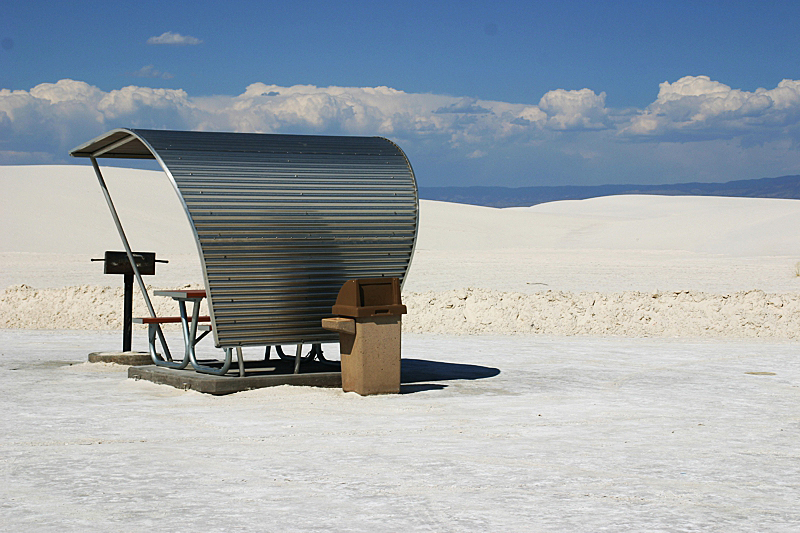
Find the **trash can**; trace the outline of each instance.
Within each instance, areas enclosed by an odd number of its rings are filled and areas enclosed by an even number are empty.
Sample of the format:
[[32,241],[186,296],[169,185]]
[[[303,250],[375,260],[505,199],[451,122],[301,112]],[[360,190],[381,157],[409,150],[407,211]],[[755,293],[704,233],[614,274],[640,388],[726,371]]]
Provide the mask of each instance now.
[[401,303],[399,278],[367,278],[349,280],[340,289],[336,302],[332,309],[332,313],[339,316],[322,320],[322,327],[339,333],[340,341],[342,387],[345,392],[353,391],[361,395],[398,393],[400,389],[401,331],[401,315],[407,313],[406,306]]

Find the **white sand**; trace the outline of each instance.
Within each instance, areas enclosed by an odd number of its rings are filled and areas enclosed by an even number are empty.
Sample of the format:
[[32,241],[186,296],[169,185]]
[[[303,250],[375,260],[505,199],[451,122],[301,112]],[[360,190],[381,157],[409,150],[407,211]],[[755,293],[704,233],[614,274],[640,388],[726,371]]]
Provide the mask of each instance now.
[[800,225],[800,202],[795,200],[627,195],[542,204],[529,208],[500,209],[423,201],[417,254],[406,289],[411,291],[440,290],[469,287],[521,292],[536,292],[544,290],[617,292],[621,291],[690,290],[719,293],[758,289],[768,292],[792,292],[800,290],[800,282],[795,267],[800,258],[800,235],[794,230]]
[[[415,364],[446,370],[403,385],[404,394],[372,397],[305,387],[278,387],[216,397],[126,378],[125,366],[86,364],[86,353],[119,347],[119,331],[46,331],[19,328],[119,328],[122,281],[98,274],[103,268],[87,260],[119,245],[89,168],[77,167],[76,181],[87,180],[85,193],[67,182],[56,168],[2,168],[0,275],[6,290],[0,297],[0,329],[0,344],[0,529],[11,531],[662,531],[788,532],[798,530],[800,364],[794,339],[800,284],[794,270],[799,248],[795,235],[800,201],[623,197],[504,210],[423,202],[419,246],[404,296],[411,310],[404,323],[408,331],[550,333],[554,335],[481,336],[403,335],[404,373]],[[151,280],[154,286],[177,287],[200,280],[178,210],[162,225],[178,228],[167,233],[133,210],[122,216],[136,248],[170,259]],[[146,201],[158,189],[157,176],[127,171],[108,171]],[[715,339],[604,338],[600,335],[660,336],[677,334]],[[41,208],[39,200],[54,190],[66,200]],[[200,357],[219,355],[207,341],[197,345]],[[144,348],[144,331],[135,331],[134,347]],[[730,339],[744,336],[773,336],[777,339]],[[261,350],[247,349],[246,357],[262,357]],[[179,332],[167,334],[180,346]]]
[[258,531],[437,532],[795,532],[800,521],[800,472],[798,411],[800,375],[797,344],[767,340],[712,341],[532,336],[476,337],[404,335],[404,367],[421,360],[461,371],[404,385],[401,395],[362,397],[339,390],[283,386],[216,397],[126,378],[126,366],[85,364],[87,351],[119,343],[117,332],[0,330],[0,451],[0,530],[44,532]]
[[[554,202],[527,208],[497,209],[422,200],[418,244],[403,296],[411,311],[405,321],[406,331],[465,333],[543,333],[563,335],[798,337],[797,312],[800,284],[796,266],[800,258],[800,202],[795,200],[692,197],[619,196],[577,201]],[[119,329],[121,318],[121,278],[102,275],[102,264],[88,261],[109,249],[122,249],[91,167],[79,166],[0,167],[2,195],[0,262],[0,328]],[[200,269],[189,226],[176,195],[165,176],[157,171],[104,168],[106,179],[134,249],[154,252],[171,263],[157,265],[157,275],[146,279],[153,287],[170,288],[201,285]],[[171,299],[156,299],[161,313],[174,314]]]

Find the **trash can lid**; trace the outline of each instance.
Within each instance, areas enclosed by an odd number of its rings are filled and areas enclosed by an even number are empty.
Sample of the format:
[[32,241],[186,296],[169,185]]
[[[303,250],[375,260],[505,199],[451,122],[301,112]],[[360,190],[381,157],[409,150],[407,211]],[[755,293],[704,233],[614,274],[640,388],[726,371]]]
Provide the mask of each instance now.
[[339,292],[335,304],[332,308],[332,314],[354,318],[382,316],[395,316],[407,313],[407,307],[401,303],[400,283],[397,277],[382,277],[380,278],[372,278],[352,279],[345,282]]

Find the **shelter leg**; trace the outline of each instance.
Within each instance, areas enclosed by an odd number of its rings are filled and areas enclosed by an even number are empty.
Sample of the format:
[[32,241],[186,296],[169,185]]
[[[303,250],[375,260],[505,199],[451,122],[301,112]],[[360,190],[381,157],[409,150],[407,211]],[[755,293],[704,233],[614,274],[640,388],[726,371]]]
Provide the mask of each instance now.
[[128,258],[135,277],[137,281],[144,300],[150,314],[154,318],[157,316],[153,307],[144,282],[134,259],[132,250],[124,231],[109,192],[95,157],[90,157],[91,162],[105,198]]
[[302,344],[298,344],[297,346],[295,359],[294,374],[299,374],[300,363],[302,354]]
[[244,378],[245,374],[245,370],[243,356],[242,348],[241,346],[237,346],[236,348],[237,352],[237,358],[239,369],[239,376]]

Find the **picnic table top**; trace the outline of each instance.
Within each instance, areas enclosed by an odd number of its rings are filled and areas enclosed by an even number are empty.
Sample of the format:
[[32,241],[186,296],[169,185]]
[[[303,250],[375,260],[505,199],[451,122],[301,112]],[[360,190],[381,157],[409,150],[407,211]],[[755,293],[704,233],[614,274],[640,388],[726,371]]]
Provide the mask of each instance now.
[[191,289],[187,290],[156,290],[153,294],[157,296],[163,296],[170,297],[174,299],[186,299],[184,300],[201,299],[206,298],[207,295],[206,290],[198,289]]

